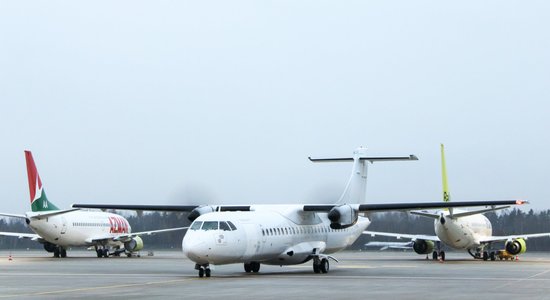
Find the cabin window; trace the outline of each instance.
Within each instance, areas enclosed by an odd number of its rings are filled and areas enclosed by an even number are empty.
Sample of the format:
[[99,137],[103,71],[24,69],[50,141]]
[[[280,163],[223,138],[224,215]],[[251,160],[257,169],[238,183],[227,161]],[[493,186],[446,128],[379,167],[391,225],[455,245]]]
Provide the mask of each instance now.
[[231,229],[227,223],[222,221],[221,223],[220,221],[220,229],[226,231],[231,231]]
[[202,230],[208,231],[209,230],[218,230],[218,222],[216,221],[206,221],[203,223]]
[[198,222],[194,222],[191,226],[190,229],[193,230],[198,230],[200,229],[203,222],[199,221],[196,221]]
[[228,224],[232,231],[233,230],[237,230],[236,226],[230,221],[227,222]]

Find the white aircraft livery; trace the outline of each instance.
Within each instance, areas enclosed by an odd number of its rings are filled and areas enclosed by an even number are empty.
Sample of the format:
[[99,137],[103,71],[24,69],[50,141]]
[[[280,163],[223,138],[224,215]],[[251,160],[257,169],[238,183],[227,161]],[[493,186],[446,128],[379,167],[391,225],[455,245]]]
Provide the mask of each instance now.
[[[454,249],[465,250],[476,259],[491,260],[495,260],[498,252],[493,249],[492,244],[498,242],[504,242],[505,247],[504,251],[509,255],[517,255],[526,252],[526,239],[530,238],[545,237],[549,237],[550,233],[544,233],[522,234],[503,236],[493,236],[491,223],[488,218],[481,214],[488,212],[507,208],[510,206],[500,206],[474,211],[455,210],[451,208],[433,213],[418,211],[412,211],[409,213],[434,219],[434,227],[436,236],[416,234],[404,234],[384,232],[366,231],[364,233],[373,236],[386,236],[398,238],[406,238],[412,240],[414,251],[419,254],[432,254],[433,260],[441,259],[445,261],[445,252],[441,248],[441,242]],[[448,187],[444,151],[444,145],[441,144],[442,184],[443,182],[443,198],[445,202],[450,202],[450,195]]]
[[143,241],[140,236],[170,231],[187,229],[186,227],[174,228],[142,232],[132,233],[131,227],[126,218],[117,214],[92,211],[82,211],[77,208],[61,210],[48,200],[32,156],[31,151],[25,151],[31,204],[31,211],[24,215],[0,213],[0,216],[5,216],[25,219],[27,224],[35,233],[0,232],[0,235],[31,239],[43,243],[45,251],[52,252],[55,257],[66,257],[68,248],[77,246],[94,247],[98,257],[118,256],[123,253],[129,257],[143,248]]
[[259,272],[261,264],[282,266],[300,264],[311,261],[314,273],[327,273],[329,269],[329,260],[338,261],[331,255],[349,246],[360,236],[370,223],[369,219],[360,213],[393,210],[406,210],[430,208],[521,204],[515,201],[474,201],[449,203],[441,202],[379,204],[365,204],[367,173],[367,163],[386,161],[417,160],[414,155],[402,157],[367,157],[365,148],[358,148],[351,158],[309,159],[314,162],[338,162],[353,161],[352,174],[342,195],[336,204],[324,205],[305,205],[301,204],[281,205],[200,206],[81,204],[74,204],[72,207],[89,208],[173,211],[190,211],[188,218],[193,221],[182,242],[183,253],[191,260],[195,262],[199,277],[210,277],[211,273],[210,265],[243,263],[245,272]]

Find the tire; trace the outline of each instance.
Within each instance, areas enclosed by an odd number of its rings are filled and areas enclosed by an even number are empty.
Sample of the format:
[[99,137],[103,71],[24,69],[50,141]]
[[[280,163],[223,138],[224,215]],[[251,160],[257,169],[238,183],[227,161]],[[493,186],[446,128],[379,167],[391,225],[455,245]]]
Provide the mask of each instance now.
[[200,279],[201,278],[203,277],[205,272],[203,268],[200,268],[199,271],[199,275],[198,273]]
[[98,258],[101,258],[103,255],[103,253],[101,249],[97,249],[96,252]]
[[60,248],[60,256],[61,258],[65,258],[67,257],[67,253],[65,249],[64,248]]
[[251,264],[251,268],[252,272],[257,273],[259,272],[260,268],[260,263],[258,262],[252,262]]
[[59,258],[60,256],[60,252],[59,247],[56,247],[54,250],[54,256],[55,258]]
[[486,261],[489,259],[489,256],[487,251],[484,251],[483,254],[483,260]]
[[323,273],[328,273],[329,269],[330,268],[328,259],[322,259],[320,265],[320,271]]
[[496,259],[495,252],[493,251],[491,252],[490,252],[489,256],[491,261],[495,261]]
[[210,277],[211,275],[211,269],[210,268],[206,268],[205,271],[205,275],[206,277]]
[[244,269],[246,273],[250,273],[252,271],[251,264],[252,263],[244,263]]
[[445,252],[443,251],[442,250],[439,254],[441,261],[445,261]]
[[314,261],[313,265],[313,269],[314,273],[319,274],[321,272],[320,268],[320,264],[316,264]]
[[104,258],[108,258],[109,256],[109,250],[107,249],[103,249],[103,256]]
[[437,251],[433,251],[432,255],[432,259],[435,260],[439,259],[438,258],[438,254]]

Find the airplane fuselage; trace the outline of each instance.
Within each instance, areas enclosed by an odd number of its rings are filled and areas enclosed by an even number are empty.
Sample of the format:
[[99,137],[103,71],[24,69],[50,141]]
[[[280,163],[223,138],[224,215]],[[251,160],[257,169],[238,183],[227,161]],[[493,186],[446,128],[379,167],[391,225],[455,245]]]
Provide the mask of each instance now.
[[[37,234],[45,240],[50,243],[64,247],[88,246],[93,244],[93,239],[100,237],[115,237],[123,233],[131,233],[131,227],[126,219],[120,215],[104,212],[82,211],[74,211],[38,219],[34,218],[29,218],[35,214],[31,212],[26,213],[29,227]],[[122,242],[110,241],[106,246],[121,246]]]
[[314,254],[330,254],[341,250],[352,244],[370,224],[369,218],[360,217],[355,224],[344,229],[331,229],[329,220],[326,213],[312,212],[306,212],[302,210],[303,206],[273,205],[258,205],[252,207],[251,211],[241,212],[216,212],[205,214],[195,220],[182,241],[182,248],[185,255],[190,259],[198,264],[224,264],[253,262],[259,262],[263,264],[284,265],[301,264],[311,259]]
[[452,248],[461,250],[474,249],[478,248],[480,245],[480,239],[492,236],[492,226],[489,220],[484,215],[479,214],[457,218],[451,218],[448,212],[443,213],[444,222],[441,218],[434,220],[435,233],[441,241]]

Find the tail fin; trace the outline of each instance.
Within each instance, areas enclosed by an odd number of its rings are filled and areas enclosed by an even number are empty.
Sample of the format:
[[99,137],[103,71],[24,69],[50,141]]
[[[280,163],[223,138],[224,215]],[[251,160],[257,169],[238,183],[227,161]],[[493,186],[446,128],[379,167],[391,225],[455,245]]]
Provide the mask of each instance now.
[[444,150],[444,146],[445,145],[441,144],[441,158],[442,176],[443,196],[443,201],[445,202],[449,202],[450,200],[450,196],[447,179],[446,165],[445,160]]
[[366,203],[367,171],[367,162],[373,163],[379,161],[389,161],[412,160],[418,160],[418,158],[414,155],[403,157],[370,157],[366,156],[366,148],[361,147],[356,149],[352,158],[332,158],[316,159],[308,158],[313,162],[338,162],[353,161],[352,173],[349,179],[345,189],[338,201],[337,204],[343,203],[348,204],[362,204]]
[[25,155],[30,195],[31,205],[31,209],[33,212],[59,210],[53,203],[49,202],[47,198],[40,178],[35,164],[33,158],[31,151],[25,151]]

